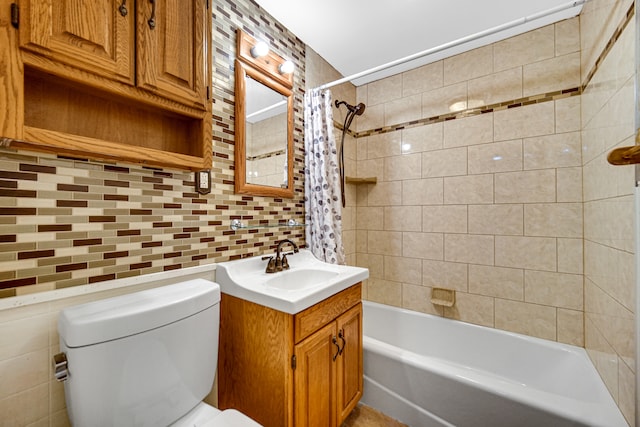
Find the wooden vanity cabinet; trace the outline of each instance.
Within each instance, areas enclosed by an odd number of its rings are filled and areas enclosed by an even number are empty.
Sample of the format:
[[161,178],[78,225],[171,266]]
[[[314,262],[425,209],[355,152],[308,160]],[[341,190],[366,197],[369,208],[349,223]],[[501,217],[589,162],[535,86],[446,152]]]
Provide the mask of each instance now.
[[358,303],[335,320],[295,345],[296,368],[294,372],[295,386],[295,426],[339,426],[354,408],[362,394],[362,305]]
[[224,294],[221,303],[220,342],[218,373],[218,401],[220,409],[237,408],[265,426],[336,427],[340,425],[359,401],[363,388],[362,320],[361,287],[359,283],[295,315],[288,314]]
[[59,0],[51,1],[29,0],[18,1],[0,0],[0,41],[8,42],[0,53],[0,81],[7,85],[4,92],[0,91],[0,107],[19,111],[0,116],[0,136],[14,140],[9,147],[106,160],[123,160],[131,162],[196,170],[211,167],[212,122],[210,97],[211,19],[208,0]]

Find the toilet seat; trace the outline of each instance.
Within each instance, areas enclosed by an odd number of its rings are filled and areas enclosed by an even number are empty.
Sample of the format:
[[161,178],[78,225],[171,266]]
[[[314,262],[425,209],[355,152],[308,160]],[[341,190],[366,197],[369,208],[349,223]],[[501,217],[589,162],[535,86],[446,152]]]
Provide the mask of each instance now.
[[172,427],[263,427],[245,415],[234,409],[229,409],[221,411],[203,402],[201,402],[184,416],[169,426]]

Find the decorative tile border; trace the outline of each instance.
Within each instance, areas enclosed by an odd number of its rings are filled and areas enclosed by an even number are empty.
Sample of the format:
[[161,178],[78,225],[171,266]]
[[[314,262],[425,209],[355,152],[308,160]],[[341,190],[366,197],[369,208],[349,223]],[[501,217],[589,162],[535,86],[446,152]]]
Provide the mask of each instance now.
[[354,138],[368,137],[374,135],[382,134],[420,126],[443,122],[503,110],[529,105],[557,100],[581,94],[581,88],[576,88],[569,89],[531,96],[475,108],[467,109],[457,112],[453,112],[441,115],[406,122],[394,125],[382,127],[360,132],[353,134]]

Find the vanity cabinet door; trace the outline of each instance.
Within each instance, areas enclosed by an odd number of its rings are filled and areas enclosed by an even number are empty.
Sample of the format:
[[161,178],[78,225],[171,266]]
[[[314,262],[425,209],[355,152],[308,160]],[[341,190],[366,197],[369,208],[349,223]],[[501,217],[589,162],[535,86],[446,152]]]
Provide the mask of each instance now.
[[[129,84],[133,84],[135,76],[134,63],[134,37],[135,11],[133,1],[109,0],[29,0],[20,2],[20,44],[21,48],[31,51],[59,63],[68,65]],[[122,4],[126,4],[125,9],[120,8]],[[45,62],[42,67],[47,67]]]
[[362,303],[358,303],[331,322],[296,345],[295,350],[297,365],[294,375],[295,389],[295,411],[296,427],[312,426],[340,426],[354,408],[362,396],[363,386]]
[[137,43],[139,47],[137,61],[137,85],[157,94],[204,110],[207,98],[205,77],[208,71],[206,67],[208,54],[205,48],[209,45],[205,42],[206,32],[207,0],[138,0],[136,4],[137,8]]
[[336,403],[336,358],[338,351],[335,322],[332,322],[295,346],[295,354],[297,365],[294,375],[295,415],[295,425],[299,427],[336,427],[335,407]]
[[342,348],[337,361],[337,404],[338,426],[342,423],[356,406],[362,395],[363,391],[363,355],[362,332],[362,304],[358,303],[355,307],[352,308],[337,319],[338,340]]

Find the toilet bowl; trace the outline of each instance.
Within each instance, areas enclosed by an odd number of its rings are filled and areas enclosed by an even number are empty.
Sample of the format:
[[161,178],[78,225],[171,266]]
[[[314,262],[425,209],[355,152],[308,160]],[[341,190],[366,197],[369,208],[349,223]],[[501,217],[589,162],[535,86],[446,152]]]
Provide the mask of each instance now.
[[201,401],[212,389],[217,365],[220,291],[218,284],[202,279],[197,279],[71,307],[62,311],[58,320],[61,353],[54,356],[55,377],[64,383],[67,412],[72,425],[78,427],[127,426],[156,427],[160,426],[189,427],[258,427],[259,424],[234,409],[221,411]]

